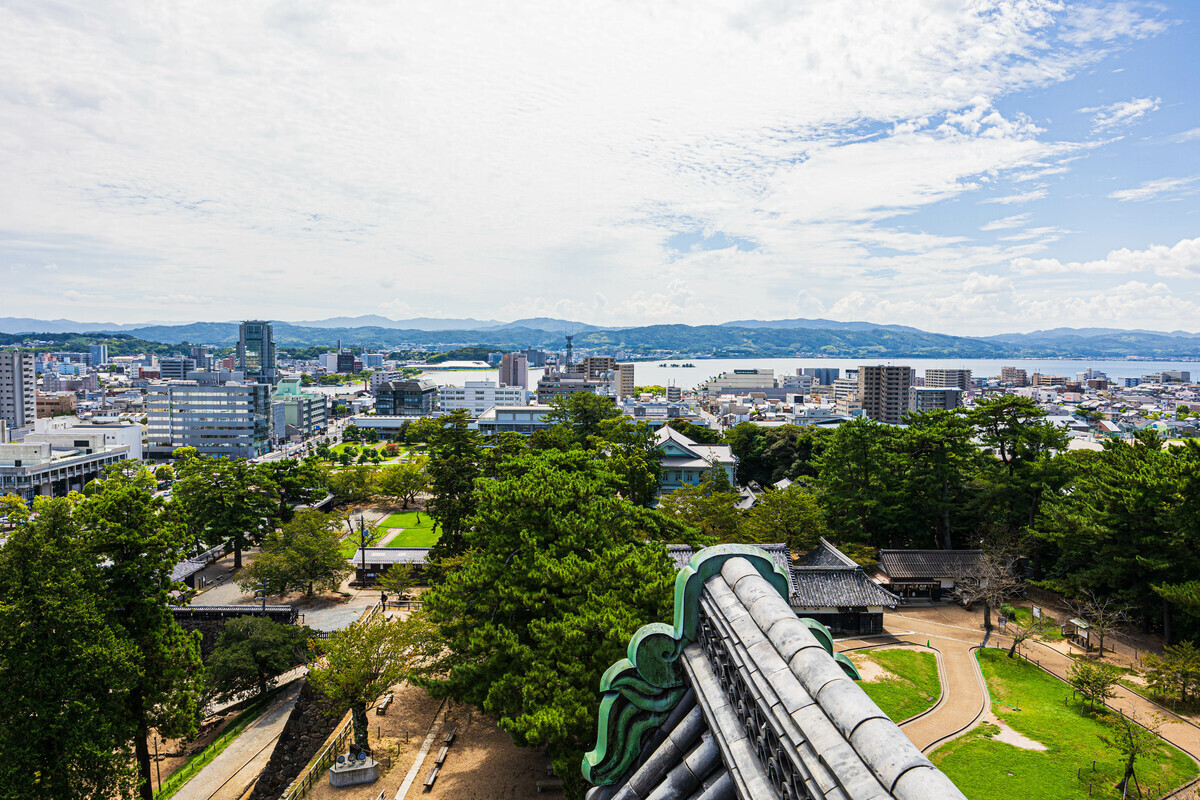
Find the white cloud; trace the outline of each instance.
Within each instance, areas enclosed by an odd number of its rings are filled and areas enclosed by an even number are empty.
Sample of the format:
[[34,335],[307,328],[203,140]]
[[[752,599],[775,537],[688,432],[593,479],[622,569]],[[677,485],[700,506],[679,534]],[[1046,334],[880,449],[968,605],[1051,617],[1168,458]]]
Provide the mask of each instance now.
[[1161,102],[1159,97],[1144,97],[1115,103],[1107,106],[1082,108],[1078,110],[1082,113],[1093,114],[1093,129],[1104,130],[1136,122],[1150,112],[1158,109]]
[[[1044,227],[982,247],[967,236],[975,225],[921,219],[975,197],[1006,206],[1047,198],[1044,180],[1099,144],[1048,140],[1043,123],[1021,113],[1020,93],[1065,82],[1115,43],[1149,35],[1162,24],[1133,8],[1097,15],[1051,0],[812,0],[802,3],[545,4],[297,3],[272,7],[218,0],[152,14],[139,7],[64,1],[60,4],[0,3],[0,220],[0,263],[56,263],[73,278],[71,301],[103,315],[145,314],[145,304],[216,306],[222,319],[252,314],[287,319],[374,312],[394,316],[567,316],[604,324],[717,321],[742,316],[821,313],[850,287],[866,292],[936,291],[1020,258],[1040,257],[1058,232]],[[11,292],[28,314],[52,315],[63,296],[34,269]],[[679,253],[663,245],[672,235],[692,230],[755,244],[755,248]],[[1029,190],[994,198],[1013,180]],[[184,307],[153,311],[192,316]]]
[[1107,197],[1124,202],[1139,202],[1158,198],[1164,195],[1178,197],[1189,195],[1195,193],[1194,185],[1200,178],[1196,177],[1166,178],[1145,181],[1136,187],[1119,190],[1111,192]]
[[1049,275],[1069,273],[1094,274],[1128,274],[1151,272],[1161,277],[1200,277],[1200,238],[1179,240],[1174,246],[1152,245],[1144,250],[1135,251],[1124,248],[1112,251],[1103,259],[1086,262],[1064,262],[1051,258],[1044,259],[1016,258],[1011,261],[1012,270],[1019,275]]
[[1009,205],[1033,201],[1042,199],[1047,196],[1047,190],[1043,189],[1029,190],[1031,191],[1016,194],[982,200],[981,203],[986,204],[1002,204]]
[[979,228],[983,231],[993,231],[1025,226],[1031,219],[1031,214],[1025,213],[994,220],[987,223]]
[[1200,139],[1200,127],[1193,128],[1170,137],[1170,141],[1177,143],[1183,143],[1193,141]]

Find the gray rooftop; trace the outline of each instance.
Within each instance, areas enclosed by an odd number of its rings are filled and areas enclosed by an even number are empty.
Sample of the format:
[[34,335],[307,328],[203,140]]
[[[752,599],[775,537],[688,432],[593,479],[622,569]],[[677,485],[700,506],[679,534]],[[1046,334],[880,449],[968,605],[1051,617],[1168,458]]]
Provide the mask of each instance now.
[[880,550],[879,567],[891,580],[912,580],[948,578],[964,574],[974,570],[982,554],[981,550]]

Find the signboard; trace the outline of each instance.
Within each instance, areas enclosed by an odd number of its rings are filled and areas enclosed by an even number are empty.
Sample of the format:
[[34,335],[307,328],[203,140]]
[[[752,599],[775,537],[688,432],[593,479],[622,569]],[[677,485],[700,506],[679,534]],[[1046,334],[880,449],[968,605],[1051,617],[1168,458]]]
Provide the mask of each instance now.
[[1042,616],[1042,612],[1039,606],[1032,606],[1032,615],[1033,619],[1040,619]]

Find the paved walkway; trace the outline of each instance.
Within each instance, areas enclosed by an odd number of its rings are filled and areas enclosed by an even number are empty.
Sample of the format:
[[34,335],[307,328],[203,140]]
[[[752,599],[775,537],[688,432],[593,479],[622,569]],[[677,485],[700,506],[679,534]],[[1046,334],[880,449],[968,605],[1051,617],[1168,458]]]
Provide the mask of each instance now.
[[[894,631],[895,640],[924,645],[927,638],[940,652],[943,676],[943,699],[929,714],[906,723],[902,728],[912,741],[926,752],[949,739],[947,735],[969,721],[982,704],[986,688],[976,670],[976,662],[971,648],[981,642],[983,637],[981,615],[954,607],[935,606],[927,608],[911,608],[884,617],[885,630]],[[1150,721],[1151,714],[1159,716],[1158,731],[1163,738],[1200,762],[1200,727],[1118,684],[1108,706],[1127,715],[1136,712],[1139,719]],[[1022,653],[1055,676],[1064,680],[1075,660],[1049,645],[1038,642],[1025,642],[1020,649]],[[1011,639],[993,630],[987,646],[1008,649]],[[860,645],[878,642],[869,639],[855,643]],[[1071,690],[1064,686],[1064,695]]]
[[918,616],[884,615],[885,629],[892,633],[890,637],[838,641],[838,650],[855,649],[865,646],[880,646],[888,643],[926,645],[937,651],[937,656],[942,693],[937,704],[928,711],[901,724],[902,730],[919,749],[926,752],[970,728],[985,710],[986,691],[972,651],[981,643],[982,632],[975,634]]
[[174,796],[178,800],[238,800],[255,781],[268,762],[275,744],[287,721],[304,682],[297,682],[274,699],[268,709],[252,723],[219,755],[183,786]]

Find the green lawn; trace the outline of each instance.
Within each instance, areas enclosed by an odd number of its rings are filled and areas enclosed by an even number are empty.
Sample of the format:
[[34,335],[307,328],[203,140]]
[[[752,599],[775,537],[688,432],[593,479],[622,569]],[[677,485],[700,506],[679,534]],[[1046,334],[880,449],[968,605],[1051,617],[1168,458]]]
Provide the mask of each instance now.
[[[432,518],[427,514],[419,514],[415,511],[410,511],[390,515],[379,526],[384,529],[393,529],[398,528],[402,529],[393,539],[387,543],[386,547],[431,547],[439,539],[439,534],[434,532]],[[420,519],[419,525],[417,521],[418,515]]]
[[936,704],[941,692],[935,654],[931,652],[922,652],[900,649],[866,650],[865,655],[895,675],[878,682],[860,682],[860,686],[876,704],[897,723],[924,711]]
[[[1019,606],[1015,608],[1016,614],[1016,621],[1024,627],[1032,623],[1032,609]],[[1037,638],[1048,640],[1061,640],[1062,636],[1061,629],[1056,626],[1048,629]],[[1057,620],[1061,624],[1062,620]]]
[[[1005,650],[987,649],[978,654],[993,702],[991,710],[1011,728],[1049,748],[1045,752],[1025,749],[991,739],[999,730],[995,725],[984,725],[934,751],[930,759],[946,773],[971,800],[1008,800],[1025,797],[1064,800],[1089,798],[1088,784],[1076,777],[1081,766],[1092,783],[1091,797],[1116,798],[1120,796],[1113,788],[1122,773],[1122,756],[1115,748],[1101,741],[1100,735],[1110,735],[1110,728],[1094,715],[1081,715],[1077,701],[1064,706],[1064,697],[1071,695],[1070,687],[1022,659],[1007,659]],[[1163,791],[1184,783],[1198,772],[1195,764],[1184,754],[1163,741],[1155,752],[1138,760],[1138,778],[1153,794],[1160,783]],[[996,701],[1020,706],[1020,712]],[[1094,758],[1098,772],[1089,773]]]

